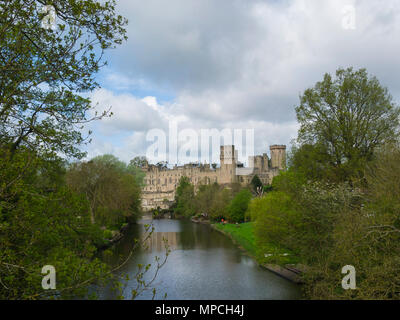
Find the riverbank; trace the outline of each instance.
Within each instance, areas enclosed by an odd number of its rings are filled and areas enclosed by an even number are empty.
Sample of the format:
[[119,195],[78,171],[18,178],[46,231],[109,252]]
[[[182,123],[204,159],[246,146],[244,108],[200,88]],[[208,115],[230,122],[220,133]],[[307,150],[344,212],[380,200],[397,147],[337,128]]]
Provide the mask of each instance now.
[[[126,233],[126,232],[132,224],[136,224],[138,220],[135,220],[129,219],[124,222],[119,225],[120,226],[115,226],[112,228],[108,228],[104,226],[101,229],[103,233],[103,235],[102,242],[96,245],[97,249],[101,251],[107,249],[111,247],[120,241],[125,237]],[[146,215],[142,215],[139,219],[146,217]]]
[[252,222],[237,224],[220,224],[222,223],[211,224],[212,228],[222,233],[229,238],[241,249],[248,255],[254,259],[260,266],[270,271],[275,273],[284,278],[296,283],[301,283],[301,274],[304,269],[301,265],[298,264],[298,257],[292,253],[277,246],[271,243],[261,248],[256,245],[256,241],[254,235]]

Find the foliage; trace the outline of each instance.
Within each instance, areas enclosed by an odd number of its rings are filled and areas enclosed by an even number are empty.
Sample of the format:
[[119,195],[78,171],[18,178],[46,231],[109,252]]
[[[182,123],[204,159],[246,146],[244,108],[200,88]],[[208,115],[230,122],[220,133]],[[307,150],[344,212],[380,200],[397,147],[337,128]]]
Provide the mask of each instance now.
[[236,195],[232,200],[228,207],[228,217],[231,222],[238,222],[236,223],[244,222],[245,218],[245,214],[252,196],[251,192],[247,189],[243,189],[238,193]]
[[[324,298],[361,299],[400,299],[400,278],[399,274],[400,250],[400,227],[399,223],[400,195],[399,181],[400,163],[400,153],[398,145],[387,145],[380,149],[376,156],[376,160],[371,164],[366,172],[368,187],[363,198],[363,204],[359,209],[343,210],[335,226],[334,235],[334,245],[328,256],[313,267],[307,276],[307,294],[312,297]],[[349,292],[341,289],[338,271],[341,267],[347,264],[355,266],[357,273],[357,290]]]
[[325,252],[332,246],[333,229],[340,212],[360,205],[360,192],[345,184],[333,185],[317,182],[299,185],[299,176],[288,171],[275,180],[276,186],[274,191],[268,194],[263,198],[253,200],[249,208],[249,213],[255,224],[256,237],[262,242],[271,242],[279,244],[300,254],[306,263],[313,263],[317,257]]
[[[240,224],[224,224],[218,223],[214,224],[215,228],[230,236],[234,242],[244,249],[245,249],[247,253],[255,259],[261,264],[268,263],[277,263],[281,264],[288,263],[293,263],[297,262],[297,257],[288,250],[280,247],[271,242],[261,244],[257,242],[254,232],[254,222],[247,222]],[[266,258],[265,254],[272,255],[267,257]],[[289,256],[285,254],[290,253]]]
[[[20,151],[14,154],[12,161],[5,151],[0,158],[0,171],[2,178],[0,197],[0,297],[4,299],[42,299],[48,297],[47,293],[41,289],[41,267],[50,264],[55,266],[58,273],[57,282],[59,288],[66,288],[71,287],[91,277],[95,277],[106,270],[106,266],[94,258],[95,245],[103,242],[101,231],[90,224],[90,217],[88,213],[88,204],[82,195],[77,194],[67,188],[60,177],[51,182],[46,177],[55,177],[64,171],[61,161],[41,158],[29,151]],[[64,297],[69,296],[72,292],[77,295],[85,293],[85,288],[76,288],[76,290],[64,292]]]
[[[196,191],[193,185],[192,185],[187,177],[181,177],[176,193],[175,202],[173,207],[175,215],[180,216],[189,217],[202,214],[212,221],[219,221],[222,219],[229,219],[230,215],[228,210],[232,200],[243,188],[240,184],[231,184],[229,188],[215,183],[207,185],[199,185]],[[245,208],[243,207],[239,214],[244,214]],[[246,195],[251,194],[251,192],[246,189]],[[240,195],[238,199],[238,204],[241,205],[243,204],[239,201]]]
[[330,163],[330,158],[326,149],[324,145],[318,144],[305,144],[298,146],[293,144],[288,157],[289,166],[291,170],[301,174],[308,179],[313,180],[317,180],[340,181],[341,177],[337,176],[337,173]]
[[218,190],[213,196],[212,200],[209,204],[209,216],[212,221],[219,221],[222,219],[227,219],[228,215],[229,215],[228,210],[228,206],[230,202],[232,197],[232,193],[230,189],[224,188],[220,186]]
[[147,165],[148,165],[148,160],[145,158],[147,157],[139,156],[131,160],[127,167],[127,169],[131,174],[135,176],[136,182],[139,186],[144,187],[144,183],[145,173],[142,169],[143,168]]
[[148,166],[148,161],[146,157],[142,156],[137,156],[131,160],[128,166],[128,167],[131,166],[139,168],[143,168],[147,166]]
[[254,198],[249,205],[248,212],[254,224],[254,231],[259,247],[267,243],[275,243],[285,247],[290,247],[293,241],[292,239],[293,235],[290,226],[294,224],[299,218],[299,213],[296,209],[290,196],[280,191],[272,192],[262,198]]
[[204,213],[208,216],[210,220],[217,221],[227,217],[227,210],[226,208],[231,198],[231,192],[225,188],[221,186],[216,183],[209,185],[200,185],[195,197],[194,201],[196,208],[196,212],[200,213]]
[[263,187],[263,185],[259,177],[257,176],[259,175],[254,175],[250,183],[250,184],[252,187],[253,192],[257,192],[258,188]]
[[270,184],[266,184],[268,185],[264,185],[263,188],[263,193],[267,193],[273,191],[273,186]]
[[140,211],[140,187],[137,185],[135,177],[128,171],[126,165],[115,157],[111,155],[105,155],[103,156],[94,158],[88,162],[82,162],[73,164],[67,174],[67,182],[71,189],[77,192],[85,195],[88,202],[91,215],[91,222],[106,226],[121,225],[128,218],[135,221]]
[[[290,171],[282,174],[274,180],[274,191],[261,198],[256,198],[251,201],[248,211],[253,220],[256,243],[259,249],[272,243],[299,256],[301,262],[308,266],[303,277],[306,297],[316,299],[399,299],[399,272],[400,232],[399,216],[400,200],[399,177],[400,149],[396,146],[391,145],[381,149],[375,154],[376,158],[370,165],[366,173],[367,189],[363,190],[353,187],[345,183],[337,184],[329,184],[325,182],[302,182],[302,175]],[[341,268],[346,265],[354,265],[357,272],[357,290],[344,290],[341,286]]]
[[[115,13],[115,1],[75,0],[46,2],[41,0],[7,1],[0,2],[0,224],[0,299],[59,299],[86,296],[89,283],[105,284],[111,280],[118,286],[118,279],[113,279],[113,272],[127,261],[113,269],[96,258],[96,251],[113,233],[109,230],[102,230],[96,222],[119,223],[120,217],[137,217],[140,201],[140,178],[134,166],[128,168],[116,158],[108,155],[95,158],[90,163],[78,163],[67,169],[67,159],[75,158],[80,159],[86,154],[78,148],[83,144],[90,141],[83,132],[84,124],[113,114],[108,111],[96,111],[87,94],[98,87],[94,77],[104,64],[103,57],[106,50],[121,44],[126,38],[124,27],[128,21]],[[43,276],[40,272],[45,264],[54,266],[57,273],[57,290],[44,291],[41,285]],[[56,29],[41,28],[41,22],[45,15],[41,9],[49,3],[55,10],[58,24]],[[142,280],[147,268],[134,275],[138,285],[134,298],[152,284]],[[156,274],[164,262],[156,263]],[[129,257],[140,242],[135,242]]]
[[382,144],[395,141],[399,133],[399,118],[400,110],[386,88],[382,87],[377,78],[368,75],[365,69],[355,71],[351,68],[337,70],[335,79],[329,74],[325,74],[323,81],[317,83],[314,88],[307,89],[300,98],[300,105],[296,108],[297,118],[301,126],[298,135],[298,141],[303,145],[315,145],[312,155],[317,155],[316,166],[322,158],[325,166],[328,165],[340,181],[362,177],[365,163],[372,160],[375,149]]
[[195,208],[193,203],[194,195],[194,186],[190,182],[188,177],[182,176],[179,181],[179,184],[176,190],[175,199],[176,204],[174,209],[174,213],[178,216],[182,216],[189,217],[195,214]]
[[297,193],[307,181],[306,177],[300,172],[290,169],[289,170],[280,172],[280,174],[274,177],[272,182],[272,186],[273,190],[278,191],[282,191],[286,192],[295,196]]
[[30,0],[26,1],[3,1],[0,5],[0,54],[2,58],[0,65],[0,136],[13,154],[21,145],[41,153],[58,152],[69,156],[80,157],[84,154],[77,148],[88,139],[81,133],[82,125],[92,120],[97,119],[110,114],[106,111],[98,113],[93,110],[90,99],[81,94],[99,87],[93,77],[104,64],[103,55],[106,50],[120,44],[126,39],[125,30],[126,20],[115,13],[115,1],[57,0],[51,1],[51,5],[55,8],[58,26],[55,30],[41,28],[41,22],[45,15],[41,9],[48,2],[40,0]]

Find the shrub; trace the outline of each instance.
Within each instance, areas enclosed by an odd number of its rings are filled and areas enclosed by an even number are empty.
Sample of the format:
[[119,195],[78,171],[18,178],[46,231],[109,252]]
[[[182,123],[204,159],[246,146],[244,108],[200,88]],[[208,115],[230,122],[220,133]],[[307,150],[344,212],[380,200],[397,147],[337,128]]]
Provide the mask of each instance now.
[[228,208],[228,217],[231,222],[235,222],[239,223],[244,221],[245,219],[245,214],[252,196],[251,192],[247,189],[243,189],[238,193],[236,195],[232,200]]
[[254,223],[254,230],[257,244],[261,246],[271,242],[286,247],[293,247],[293,225],[298,223],[300,214],[296,209],[293,200],[291,196],[283,192],[275,191],[277,192],[271,192],[262,198],[255,198],[249,203],[248,213]]
[[184,216],[189,217],[195,214],[195,206],[193,200],[195,195],[194,190],[194,186],[190,182],[189,178],[184,176],[180,178],[178,189],[177,187],[175,198],[175,203],[174,213],[179,216]]

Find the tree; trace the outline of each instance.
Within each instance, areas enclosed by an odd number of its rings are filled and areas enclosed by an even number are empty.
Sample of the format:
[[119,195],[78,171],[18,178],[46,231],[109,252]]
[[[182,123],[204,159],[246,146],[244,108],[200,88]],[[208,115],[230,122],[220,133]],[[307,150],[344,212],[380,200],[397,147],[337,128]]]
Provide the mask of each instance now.
[[300,105],[296,108],[297,118],[301,126],[299,132],[298,141],[302,144],[318,145],[319,150],[323,150],[324,154],[330,166],[335,169],[337,174],[346,179],[356,175],[361,176],[365,163],[373,158],[374,150],[384,143],[396,140],[399,134],[399,119],[400,109],[393,101],[392,97],[386,88],[382,87],[376,77],[369,76],[364,68],[356,71],[351,68],[346,69],[337,69],[335,79],[329,74],[325,74],[323,81],[317,83],[314,88],[307,89],[300,98]]
[[94,158],[88,162],[82,162],[73,164],[67,174],[67,182],[71,189],[81,194],[84,194],[88,202],[91,215],[91,222],[108,225],[112,225],[123,222],[127,218],[137,217],[140,210],[140,197],[141,193],[140,188],[137,184],[133,175],[129,173],[125,164],[112,155],[105,155],[103,156]]
[[290,170],[294,170],[302,174],[309,179],[314,180],[321,180],[327,178],[334,181],[336,172],[331,168],[330,162],[330,158],[325,145],[319,144],[305,144],[298,146],[293,144],[288,158],[289,166]]
[[[90,204],[86,193],[75,192],[65,182],[66,161],[60,157],[81,159],[85,153],[78,148],[91,140],[83,131],[85,123],[113,114],[109,111],[95,110],[87,94],[99,87],[94,75],[107,63],[103,60],[105,51],[115,47],[127,39],[125,29],[127,20],[115,13],[115,1],[79,0],[6,0],[0,2],[0,299],[37,299],[74,298],[87,293],[87,286],[95,281],[102,285],[119,266],[112,269],[96,257],[96,249],[105,241],[99,226],[90,222]],[[97,213],[111,212],[117,217],[135,212],[140,204],[139,189],[132,175],[125,171],[121,172],[121,162],[111,156],[97,158],[85,167],[90,175],[94,168],[112,167],[112,177],[104,172],[99,176],[89,176],[89,180],[82,184],[83,175],[79,177],[79,170],[74,178],[78,183],[78,188],[104,180],[111,184],[102,183],[95,198],[99,204],[96,208]],[[46,291],[41,287],[42,267],[48,264],[55,266],[57,273],[57,289]],[[150,269],[147,264],[134,275],[139,288],[131,290],[134,298],[155,280],[143,281],[143,275]],[[43,28],[41,24],[48,12],[41,11],[47,5],[54,9],[58,24],[56,28]],[[114,203],[108,204],[105,197],[99,198],[108,187],[108,197],[114,193]],[[164,262],[157,261],[156,275]],[[128,258],[141,242],[135,242]]]
[[[99,229],[93,227],[90,223],[88,204],[82,195],[74,192],[65,186],[65,170],[64,163],[57,158],[52,159],[39,156],[32,151],[20,149],[15,155],[11,163],[7,154],[8,150],[0,154],[0,282],[0,299],[34,299],[53,298],[59,296],[59,292],[45,292],[41,287],[41,268],[48,263],[55,266],[58,273],[57,282],[57,289],[69,288],[98,275],[104,271],[106,266],[94,257],[95,245],[103,240]],[[85,288],[78,287],[73,290],[65,291],[63,297],[73,294],[76,296],[84,293]],[[7,181],[14,183],[3,183]]]
[[242,189],[232,200],[228,207],[229,219],[230,221],[239,223],[244,221],[245,219],[245,214],[252,196],[251,192],[247,189]]
[[142,156],[138,156],[131,160],[127,167],[128,171],[135,176],[137,184],[143,188],[144,184],[145,173],[142,169],[148,165],[148,161],[146,157]]
[[193,200],[195,195],[194,190],[194,186],[190,182],[189,178],[185,176],[180,178],[178,188],[177,186],[175,197],[175,202],[174,213],[180,216],[185,216],[189,217],[195,214],[195,208]]
[[77,147],[88,140],[82,133],[83,124],[111,113],[107,112],[94,112],[90,99],[82,94],[98,87],[93,75],[105,64],[103,58],[105,50],[112,48],[121,43],[126,37],[124,27],[128,21],[115,13],[115,1],[77,0],[55,0],[50,2],[55,11],[58,24],[56,30],[43,28],[40,24],[48,13],[42,11],[43,6],[49,3],[44,0],[28,0],[24,1],[3,1],[0,5],[0,129],[1,143],[8,146],[12,157],[21,145],[40,152],[58,152],[67,156],[82,157],[83,153]]
[[263,185],[259,177],[257,176],[259,175],[254,175],[250,183],[254,192],[258,192],[256,191],[263,187]]
[[142,168],[148,165],[148,161],[146,157],[144,156],[137,156],[131,160],[130,161],[129,166],[138,167],[138,168]]

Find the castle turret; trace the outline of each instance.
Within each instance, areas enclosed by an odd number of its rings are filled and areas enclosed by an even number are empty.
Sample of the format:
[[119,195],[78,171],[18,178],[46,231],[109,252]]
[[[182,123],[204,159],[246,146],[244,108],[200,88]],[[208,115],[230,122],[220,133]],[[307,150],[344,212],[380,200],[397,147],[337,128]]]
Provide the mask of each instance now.
[[232,144],[227,146],[221,146],[220,149],[220,157],[221,171],[220,182],[223,183],[230,183],[234,181],[235,181],[236,172],[237,152]]
[[273,168],[277,168],[281,170],[283,170],[286,166],[286,146],[284,145],[272,145],[271,147],[270,145],[271,159],[271,167]]
[[264,153],[261,157],[261,155],[253,156],[249,156],[249,167],[252,168],[254,173],[257,174],[267,172],[269,169],[268,162],[268,158],[267,154]]

